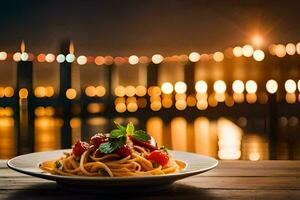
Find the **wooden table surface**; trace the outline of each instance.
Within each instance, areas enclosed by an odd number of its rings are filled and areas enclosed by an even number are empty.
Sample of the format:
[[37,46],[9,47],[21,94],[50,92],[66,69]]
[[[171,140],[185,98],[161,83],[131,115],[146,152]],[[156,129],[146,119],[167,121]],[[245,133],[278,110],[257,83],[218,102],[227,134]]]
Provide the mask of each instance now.
[[0,160],[0,199],[52,199],[61,200],[70,199],[74,200],[97,199],[147,199],[151,200],[158,199],[300,199],[300,161],[259,161],[255,162],[247,161],[221,161],[218,167],[212,171],[176,182],[169,190],[143,194],[110,194],[97,194],[75,193],[61,190],[56,188],[56,183],[32,177],[15,172],[7,168],[5,161]]

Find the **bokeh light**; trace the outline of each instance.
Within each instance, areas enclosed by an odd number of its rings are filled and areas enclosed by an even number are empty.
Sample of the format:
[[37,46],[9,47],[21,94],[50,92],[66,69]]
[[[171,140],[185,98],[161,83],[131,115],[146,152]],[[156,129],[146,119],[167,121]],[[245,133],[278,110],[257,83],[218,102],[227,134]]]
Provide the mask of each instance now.
[[222,80],[218,80],[214,83],[213,87],[215,92],[218,93],[224,93],[226,90],[226,85],[224,81]]
[[250,45],[244,45],[242,49],[243,55],[246,57],[251,57],[253,54],[254,50],[252,46]]
[[67,89],[66,93],[66,97],[71,100],[75,99],[77,95],[77,93],[75,89],[71,88],[69,89]]
[[191,52],[189,55],[189,60],[192,62],[198,62],[200,59],[200,54],[196,52]]
[[83,55],[79,56],[77,59],[77,63],[80,65],[85,65],[87,62],[87,57]]
[[152,62],[155,64],[160,64],[163,60],[164,59],[162,55],[158,54],[156,54],[152,56]]
[[45,61],[49,63],[53,62],[55,59],[55,55],[51,53],[48,53],[45,58]]
[[297,87],[296,82],[294,80],[290,79],[289,79],[285,82],[285,86],[284,84],[286,92],[290,93],[294,93],[296,91]]
[[173,91],[173,85],[169,82],[164,82],[161,87],[162,92],[165,94],[171,94]]
[[244,83],[240,80],[235,80],[232,85],[232,90],[236,93],[243,93],[244,91]]
[[245,87],[247,92],[253,94],[251,93],[256,93],[257,89],[257,83],[255,81],[251,80],[249,80],[248,82],[247,80]]
[[296,52],[296,48],[295,44],[291,43],[288,43],[286,46],[286,53],[289,55],[294,55]]
[[66,57],[66,61],[70,63],[74,62],[75,58],[75,55],[73,54],[68,54]]
[[223,61],[224,57],[224,54],[221,52],[216,52],[213,54],[213,58],[216,62],[220,62]]
[[1,52],[0,53],[0,60],[3,60],[1,61],[6,60],[7,56],[7,53],[3,51]]
[[187,87],[186,83],[185,83],[181,81],[177,82],[176,81],[174,88],[176,93],[182,94],[186,92],[187,91]]
[[195,89],[197,93],[206,93],[208,88],[207,84],[204,80],[200,80],[198,81],[197,81],[195,85]]
[[236,57],[241,57],[243,55],[243,51],[242,47],[238,46],[237,46],[233,48],[233,55]]
[[63,54],[59,54],[58,56],[57,54],[56,61],[59,63],[63,63],[65,60],[66,59],[64,55]]
[[134,65],[138,64],[139,63],[139,59],[138,56],[134,55],[131,55],[128,59],[129,64]]
[[278,89],[278,85],[276,81],[272,79],[271,79],[267,81],[266,86],[266,90],[271,94],[272,94],[276,93]]
[[286,54],[286,49],[284,45],[280,44],[278,44],[277,46],[276,44],[275,51],[276,56],[280,57],[281,58],[285,56]]
[[258,61],[262,61],[265,57],[265,55],[263,51],[261,50],[255,50],[253,54],[253,56],[254,60]]

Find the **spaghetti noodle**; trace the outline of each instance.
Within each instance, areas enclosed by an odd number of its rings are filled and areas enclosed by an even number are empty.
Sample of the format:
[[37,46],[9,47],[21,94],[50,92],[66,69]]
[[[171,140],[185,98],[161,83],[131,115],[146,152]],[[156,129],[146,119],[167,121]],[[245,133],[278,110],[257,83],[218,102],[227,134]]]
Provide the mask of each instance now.
[[117,124],[118,129],[115,129],[108,134],[97,134],[92,137],[89,143],[78,141],[73,147],[71,153],[66,153],[60,158],[56,160],[42,162],[39,166],[41,169],[54,175],[73,176],[88,176],[113,177],[136,176],[161,175],[179,172],[185,167],[185,162],[178,160],[174,160],[164,147],[158,149],[154,139],[143,131],[139,130],[135,131],[131,122],[126,127]]

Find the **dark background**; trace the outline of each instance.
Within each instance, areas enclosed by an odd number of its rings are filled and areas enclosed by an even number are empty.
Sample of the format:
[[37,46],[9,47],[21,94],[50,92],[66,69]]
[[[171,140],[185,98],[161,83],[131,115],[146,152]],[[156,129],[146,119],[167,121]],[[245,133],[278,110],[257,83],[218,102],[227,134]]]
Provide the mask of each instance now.
[[77,54],[106,54],[127,56],[134,53],[139,55],[143,54],[148,55],[158,52],[166,55],[184,53],[194,50],[201,52],[223,50],[225,47],[248,43],[254,34],[260,34],[265,38],[265,43],[280,42],[285,43],[299,40],[300,31],[298,19],[300,18],[300,1],[272,1],[266,0],[238,1],[230,0],[222,1],[162,0],[142,1],[134,0],[128,1],[116,0],[104,1],[88,0],[90,1],[68,0],[62,1],[56,0],[50,1],[2,0],[0,4],[0,47],[6,51],[15,51],[19,49],[20,40],[25,39],[27,51],[36,52],[56,52],[60,41],[66,38],[74,40]]

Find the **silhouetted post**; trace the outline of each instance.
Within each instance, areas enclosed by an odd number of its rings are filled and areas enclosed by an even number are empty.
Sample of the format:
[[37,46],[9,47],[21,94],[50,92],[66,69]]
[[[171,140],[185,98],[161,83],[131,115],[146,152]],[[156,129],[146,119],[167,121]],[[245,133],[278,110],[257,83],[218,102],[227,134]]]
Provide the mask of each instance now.
[[193,62],[188,62],[184,67],[184,80],[187,85],[187,89],[186,94],[189,95],[194,93],[195,76],[195,63]]
[[[34,107],[32,102],[33,96],[32,82],[33,74],[32,76],[33,70],[33,65],[31,61],[19,61],[17,64],[17,78],[16,97],[19,101],[19,106],[17,111],[15,111],[19,113],[16,115],[17,119],[16,120],[18,125],[17,130],[18,128],[18,146],[19,146],[17,154],[22,154],[34,151]],[[18,98],[18,93],[22,88],[27,89],[28,93],[27,98],[21,99]]]
[[268,130],[269,147],[270,159],[273,160],[277,159],[277,139],[278,135],[277,126],[277,110],[276,97],[276,93],[274,94],[270,94],[269,97],[269,118],[267,126],[269,131]]
[[[71,88],[71,63],[70,63],[66,61],[62,63],[60,63],[60,81],[59,98],[60,104],[61,104],[63,108],[63,112],[62,117],[64,121],[61,131],[61,148],[69,148],[71,147],[72,139],[72,134],[70,125],[71,113],[71,100],[67,99],[66,94],[67,89]],[[62,42],[59,49],[60,53],[66,56],[69,52],[70,41],[67,40]]]

